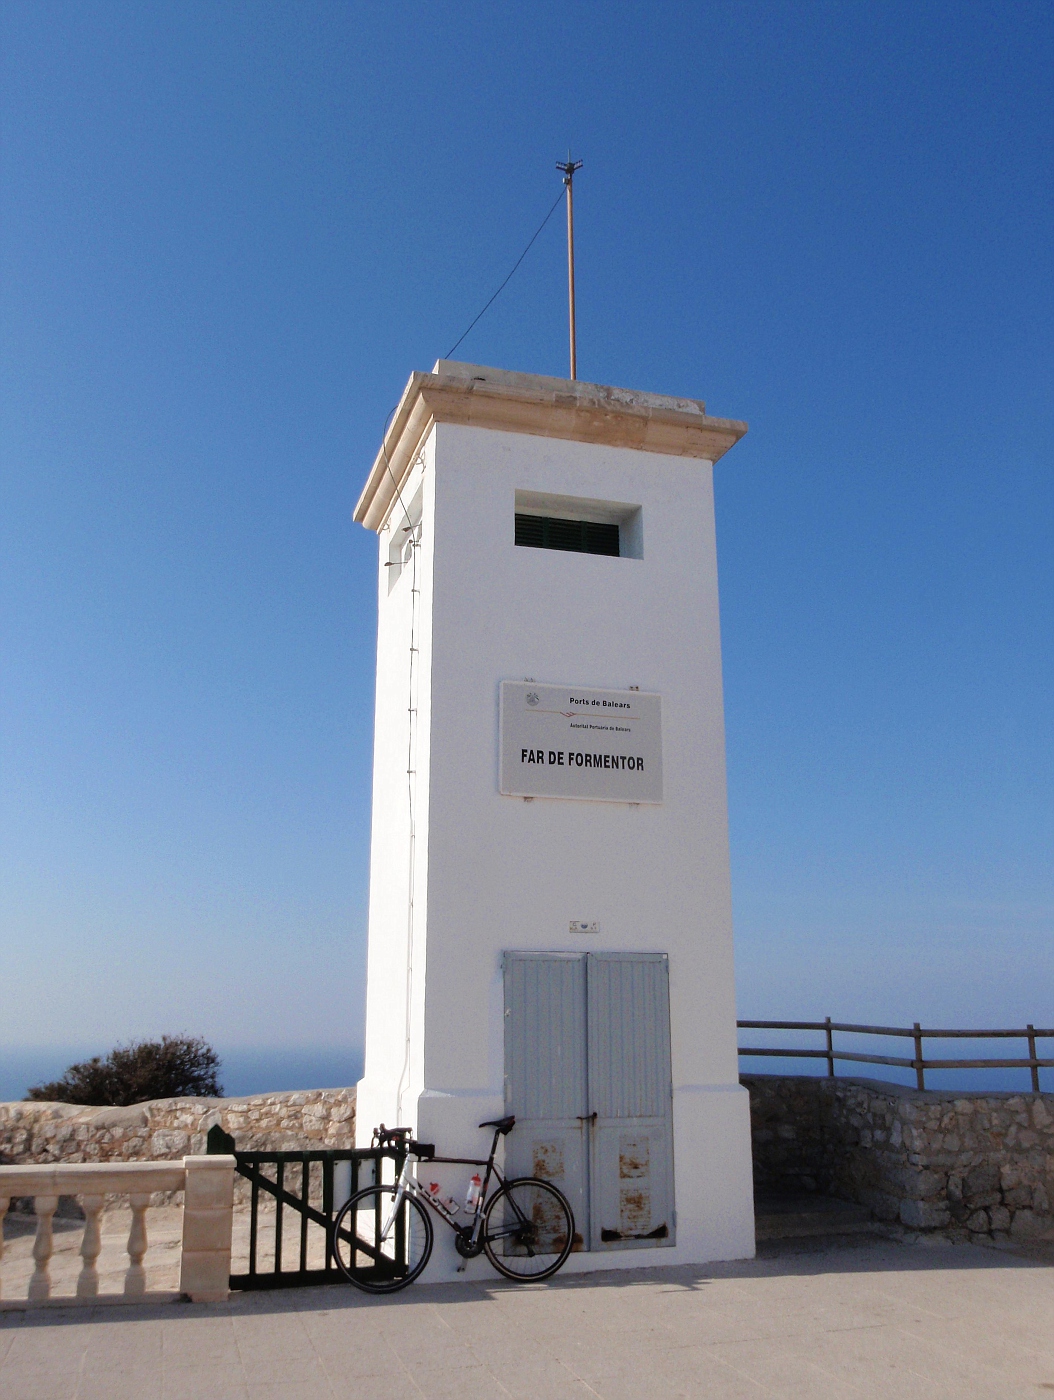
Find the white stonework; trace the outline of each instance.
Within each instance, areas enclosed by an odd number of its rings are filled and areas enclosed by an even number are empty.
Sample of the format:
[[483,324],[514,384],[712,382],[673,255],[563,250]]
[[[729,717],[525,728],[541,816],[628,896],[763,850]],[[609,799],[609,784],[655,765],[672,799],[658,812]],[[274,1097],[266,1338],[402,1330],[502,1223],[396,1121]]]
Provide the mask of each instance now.
[[[431,374],[412,377],[355,515],[380,534],[379,605],[365,1076],[358,1089],[357,1142],[365,1146],[376,1123],[409,1125],[445,1153],[477,1153],[486,1141],[476,1124],[504,1113],[503,951],[662,952],[669,957],[676,1215],[676,1245],[571,1256],[569,1271],[738,1258],[754,1254],[749,1105],[737,1068],[722,690],[712,466],[745,431],[745,425],[708,417],[701,403],[441,362]],[[499,698],[501,681],[524,681],[661,695],[662,790],[655,804],[502,795],[499,790]],[[514,545],[517,501],[554,515],[625,521],[623,558]],[[438,1222],[431,1280],[488,1275],[482,1259],[458,1276],[449,1232]]]

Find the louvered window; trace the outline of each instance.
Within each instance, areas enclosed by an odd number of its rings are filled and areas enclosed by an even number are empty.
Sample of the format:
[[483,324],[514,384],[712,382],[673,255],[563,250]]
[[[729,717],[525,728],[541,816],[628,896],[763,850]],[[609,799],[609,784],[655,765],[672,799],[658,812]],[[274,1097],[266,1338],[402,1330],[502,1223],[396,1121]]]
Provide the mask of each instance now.
[[612,556],[620,556],[619,524],[549,517],[517,512],[515,516],[515,544],[519,546]]

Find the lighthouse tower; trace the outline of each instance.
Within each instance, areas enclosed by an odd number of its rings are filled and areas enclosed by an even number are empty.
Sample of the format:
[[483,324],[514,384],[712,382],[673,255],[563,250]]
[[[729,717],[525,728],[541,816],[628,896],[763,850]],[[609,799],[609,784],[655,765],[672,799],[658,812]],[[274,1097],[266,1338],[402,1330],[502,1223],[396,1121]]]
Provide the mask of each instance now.
[[[747,431],[744,423],[713,417],[696,401],[443,361],[410,378],[354,514],[379,536],[379,606],[365,1068],[356,1110],[360,1146],[376,1124],[407,1125],[447,1154],[477,1155],[486,1145],[478,1123],[514,1112],[518,1123],[505,1142],[507,1171],[551,1178],[572,1202],[578,1239],[568,1270],[741,1258],[754,1252],[748,1096],[738,1080],[712,465]],[[487,1273],[482,1259],[458,1276],[449,1232],[440,1230],[428,1277],[437,1280]]]

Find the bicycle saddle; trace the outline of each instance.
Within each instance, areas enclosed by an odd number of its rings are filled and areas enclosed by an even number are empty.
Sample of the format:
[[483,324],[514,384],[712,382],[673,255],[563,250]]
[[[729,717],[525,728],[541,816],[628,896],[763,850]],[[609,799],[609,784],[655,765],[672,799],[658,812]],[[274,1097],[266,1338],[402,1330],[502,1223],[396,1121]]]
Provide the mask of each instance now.
[[479,1128],[488,1127],[495,1127],[503,1135],[508,1134],[514,1126],[516,1121],[515,1115],[510,1115],[498,1120],[489,1120],[480,1124]]

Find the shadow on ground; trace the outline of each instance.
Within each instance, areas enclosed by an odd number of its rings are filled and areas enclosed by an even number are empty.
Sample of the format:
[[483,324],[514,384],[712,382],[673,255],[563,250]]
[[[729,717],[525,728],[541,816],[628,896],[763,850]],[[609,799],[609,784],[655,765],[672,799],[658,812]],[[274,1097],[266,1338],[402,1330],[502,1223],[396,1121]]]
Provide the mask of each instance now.
[[148,1305],[107,1304],[63,1306],[60,1299],[45,1307],[6,1309],[0,1315],[0,1326],[78,1326],[103,1317],[110,1323],[163,1319],[167,1322],[208,1316],[285,1314],[291,1312],[330,1313],[363,1308],[399,1308],[410,1304],[438,1306],[483,1301],[514,1292],[555,1293],[644,1287],[659,1292],[700,1292],[718,1280],[799,1278],[836,1275],[938,1273],[952,1271],[1051,1269],[1054,1265],[1054,1251],[1008,1251],[948,1243],[904,1244],[879,1239],[862,1243],[858,1235],[844,1240],[769,1242],[754,1260],[722,1263],[608,1271],[568,1276],[537,1284],[517,1284],[499,1279],[412,1285],[403,1292],[377,1297],[343,1285],[235,1293],[223,1304],[193,1304],[185,1301]]

